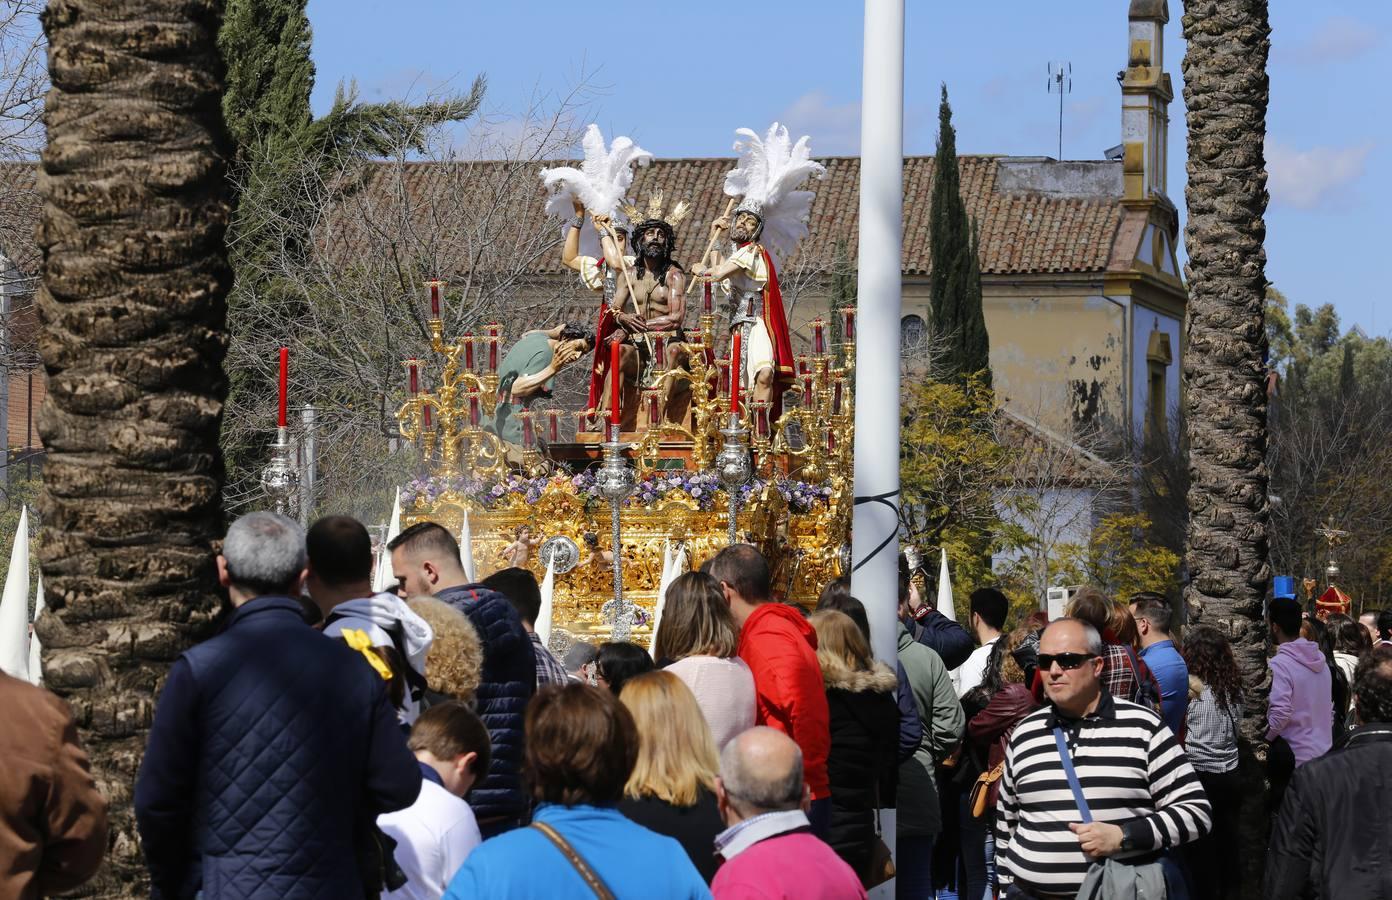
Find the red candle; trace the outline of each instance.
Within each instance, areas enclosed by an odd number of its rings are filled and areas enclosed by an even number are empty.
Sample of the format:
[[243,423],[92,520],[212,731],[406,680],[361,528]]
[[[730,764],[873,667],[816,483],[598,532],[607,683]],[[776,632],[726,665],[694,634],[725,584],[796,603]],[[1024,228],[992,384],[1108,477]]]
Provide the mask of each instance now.
[[703,297],[702,312],[705,316],[713,314],[713,285],[708,281],[703,284]]
[[841,415],[843,387],[843,379],[838,378],[834,380],[833,388],[832,415]]
[[418,362],[416,358],[412,358],[408,360],[409,386],[409,391],[414,397],[418,392]]
[[824,321],[819,317],[813,320],[814,348],[814,353],[819,356],[825,354],[824,325]]
[[474,344],[474,340],[472,332],[466,332],[462,339],[464,345],[465,355],[465,370],[471,372],[475,370]]
[[719,373],[718,380],[718,393],[720,397],[729,397],[730,375],[730,365],[728,360],[721,359],[717,361]]
[[439,319],[441,314],[440,297],[440,282],[436,280],[428,282],[430,291],[430,295],[432,318]]
[[759,402],[754,405],[757,435],[762,438],[767,437],[769,432],[769,405],[765,402]]
[[659,419],[659,399],[657,390],[653,389],[647,392],[648,422],[650,426],[657,426]]
[[499,346],[498,325],[495,323],[488,326],[489,338],[489,374],[496,374],[498,367],[498,354]]
[[533,449],[535,445],[535,435],[533,422],[531,413],[527,412],[522,412],[520,416],[523,428],[523,445],[524,449]]
[[478,427],[480,420],[480,413],[479,396],[478,392],[469,392],[468,396],[469,400],[469,414],[471,427]]
[[555,409],[547,409],[548,425],[548,440],[551,444],[559,442],[559,411]]
[[660,372],[665,370],[666,361],[665,356],[665,338],[661,335],[654,336],[654,365],[655,371]]
[[423,422],[425,428],[432,428],[432,414],[431,407],[427,404],[423,404]]
[[843,313],[844,318],[843,337],[844,343],[850,343],[854,341],[855,337],[855,324],[856,310],[853,308],[844,308]]
[[730,412],[738,414],[740,410],[740,399],[741,385],[744,373],[740,371],[741,353],[741,332],[736,330],[733,335],[731,347],[730,380]]
[[812,374],[805,371],[801,375],[803,386],[803,405],[807,408],[811,408],[815,402],[814,379]]
[[287,410],[288,398],[288,347],[281,347],[279,351],[279,386],[278,409],[278,426],[283,428],[288,426]]
[[620,415],[621,387],[622,377],[620,368],[621,352],[621,344],[617,341],[611,341],[610,348],[610,356],[611,404],[609,420],[611,425],[618,426],[621,420]]

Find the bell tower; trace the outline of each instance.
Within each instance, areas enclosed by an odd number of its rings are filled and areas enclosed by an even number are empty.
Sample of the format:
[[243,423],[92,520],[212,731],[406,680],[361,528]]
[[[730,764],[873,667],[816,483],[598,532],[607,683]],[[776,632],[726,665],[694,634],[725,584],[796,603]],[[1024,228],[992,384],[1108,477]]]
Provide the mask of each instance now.
[[1170,104],[1174,96],[1169,75],[1164,72],[1164,26],[1169,20],[1167,0],[1130,0],[1127,67],[1122,74],[1122,126],[1124,197],[1128,203],[1149,201],[1162,197],[1167,198],[1167,147]]

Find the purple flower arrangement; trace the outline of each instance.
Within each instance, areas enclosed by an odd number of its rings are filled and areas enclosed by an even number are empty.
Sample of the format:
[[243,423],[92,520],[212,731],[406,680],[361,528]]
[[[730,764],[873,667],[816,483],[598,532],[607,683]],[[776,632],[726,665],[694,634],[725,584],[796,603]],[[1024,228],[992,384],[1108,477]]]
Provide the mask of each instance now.
[[[483,480],[470,475],[447,477],[435,476],[414,479],[406,486],[404,499],[408,506],[432,506],[448,491],[460,495],[477,507],[491,509],[509,506],[516,498],[528,505],[536,503],[548,486],[553,485],[581,497],[586,503],[603,503],[596,488],[593,470],[586,470],[574,475],[528,478],[514,472],[503,479]],[[722,507],[725,502],[723,489],[716,475],[708,471],[662,470],[649,473],[641,479],[625,505],[631,508],[649,508],[668,498],[690,497],[702,511],[710,511]],[[780,478],[775,481],[775,487],[793,513],[806,513],[829,503],[832,491],[829,485]],[[767,480],[755,478],[740,488],[740,505],[747,505],[752,497],[763,491]]]

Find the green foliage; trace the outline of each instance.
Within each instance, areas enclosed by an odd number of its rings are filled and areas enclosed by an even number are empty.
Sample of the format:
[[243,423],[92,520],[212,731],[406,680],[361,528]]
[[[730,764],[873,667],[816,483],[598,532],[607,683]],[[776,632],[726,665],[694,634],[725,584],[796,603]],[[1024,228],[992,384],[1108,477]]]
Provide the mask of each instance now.
[[933,170],[933,184],[930,212],[930,243],[931,263],[930,296],[934,335],[945,343],[939,362],[946,378],[960,381],[969,375],[977,375],[986,387],[990,387],[989,344],[982,304],[981,276],[978,249],[979,236],[966,211],[960,188],[960,175],[947,90],[944,83],[940,106],[940,128]]
[[989,579],[991,555],[1015,535],[999,517],[994,500],[995,492],[1011,453],[995,440],[997,411],[994,393],[980,376],[968,375],[961,383],[930,381],[907,384],[904,391],[900,470],[903,526],[910,541],[922,547],[946,547],[956,584],[980,584]]
[[[360,102],[355,85],[339,85],[330,111],[314,120],[309,103],[315,72],[311,58],[307,0],[228,0],[218,43],[227,69],[223,112],[236,147],[234,174],[238,195],[229,233],[229,255],[236,277],[228,300],[233,352],[229,353],[229,417],[264,415],[267,422],[275,405],[276,380],[273,368],[244,366],[235,345],[254,329],[264,334],[288,334],[305,309],[303,291],[283,274],[308,258],[311,231],[329,206],[360,186],[368,160],[423,152],[431,131],[442,124],[462,121],[476,114],[486,87],[480,75],[468,91],[421,104]],[[267,453],[264,435],[242,431],[224,444],[231,500],[256,482]]]
[[1065,583],[1096,585],[1113,597],[1126,598],[1142,590],[1173,594],[1178,587],[1177,578],[1180,557],[1173,550],[1145,541],[1144,536],[1151,526],[1145,514],[1122,512],[1104,517],[1094,529],[1087,545],[1070,544],[1059,548],[1059,562]]
[[838,365],[845,364],[842,349],[845,337],[842,310],[856,307],[857,299],[856,271],[849,257],[848,247],[844,241],[839,240],[836,244],[832,274],[832,291],[830,307],[830,337]]

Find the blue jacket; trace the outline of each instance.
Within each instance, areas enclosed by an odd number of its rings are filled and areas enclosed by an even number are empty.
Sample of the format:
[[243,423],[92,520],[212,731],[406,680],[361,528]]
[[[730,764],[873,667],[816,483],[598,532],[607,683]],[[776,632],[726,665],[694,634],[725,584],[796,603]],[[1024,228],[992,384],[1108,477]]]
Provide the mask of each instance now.
[[[698,900],[712,895],[678,840],[657,834],[629,820],[612,806],[541,804],[533,819],[551,825],[574,849],[617,898],[663,898],[667,900]],[[450,883],[443,900],[471,900],[475,898],[507,898],[511,900],[593,900],[595,895],[561,851],[545,835],[533,828],[520,828],[486,841],[473,851]]]
[[135,788],[135,812],[155,898],[189,898],[201,890],[204,898],[361,898],[363,894],[354,833],[379,814],[411,805],[420,791],[421,776],[380,677],[340,641],[327,639],[303,622],[297,601],[270,595],[252,600],[233,611],[222,633],[182,654],[174,664],[161,692]]
[[1162,717],[1177,739],[1183,738],[1187,712],[1189,687],[1187,665],[1171,639],[1154,643],[1140,651],[1140,655],[1160,685],[1162,705]]
[[962,626],[935,609],[929,609],[922,620],[907,618],[903,621],[913,639],[936,652],[948,670],[952,671],[964,663],[974,648],[973,639]]
[[470,792],[469,803],[487,834],[488,819],[525,817],[529,804],[521,776],[523,752],[523,722],[526,705],[536,691],[536,672],[532,642],[515,608],[503,595],[480,585],[471,584],[440,589],[435,596],[464,612],[476,630],[483,647],[483,662],[477,694],[477,710],[489,731],[492,744],[492,756],[489,772]]

